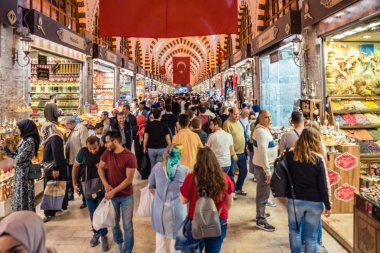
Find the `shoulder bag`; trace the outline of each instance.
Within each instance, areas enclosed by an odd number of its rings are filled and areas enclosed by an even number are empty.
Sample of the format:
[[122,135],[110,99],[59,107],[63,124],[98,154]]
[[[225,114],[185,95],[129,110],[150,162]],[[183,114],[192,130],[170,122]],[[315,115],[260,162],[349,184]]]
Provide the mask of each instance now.
[[82,180],[82,187],[83,195],[86,196],[90,196],[102,190],[103,189],[103,185],[101,180],[100,177],[95,178],[91,179],[88,179],[88,168],[86,164],[87,157],[84,164],[84,175],[85,177],[83,182]]

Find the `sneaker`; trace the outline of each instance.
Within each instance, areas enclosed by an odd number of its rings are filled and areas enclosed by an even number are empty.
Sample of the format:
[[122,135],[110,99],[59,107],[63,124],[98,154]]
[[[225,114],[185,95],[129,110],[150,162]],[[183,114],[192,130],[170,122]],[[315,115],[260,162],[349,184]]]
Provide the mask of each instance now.
[[90,246],[93,247],[97,246],[99,244],[99,240],[100,236],[99,234],[94,234],[90,242]]
[[115,246],[114,253],[122,253],[123,251],[123,249],[122,244],[115,244]]
[[46,223],[50,221],[53,217],[54,216],[46,216],[43,218],[43,222]]
[[275,227],[266,222],[256,222],[256,227],[268,232],[273,232],[275,231]]
[[109,250],[109,245],[107,236],[101,236],[100,239],[102,251],[104,251],[104,252]]
[[276,207],[277,205],[278,204],[274,202],[270,199],[269,198],[266,205],[270,207]]
[[233,199],[236,200],[238,198],[236,193],[234,191],[233,195]]
[[327,253],[328,251],[326,247],[321,243],[317,243],[317,252],[320,253]]
[[[265,217],[266,219],[270,218],[270,214],[269,213],[265,213]],[[257,221],[256,217],[254,220],[255,221]]]
[[248,195],[246,194],[248,193],[243,190],[238,190],[237,189],[236,194],[244,196]]

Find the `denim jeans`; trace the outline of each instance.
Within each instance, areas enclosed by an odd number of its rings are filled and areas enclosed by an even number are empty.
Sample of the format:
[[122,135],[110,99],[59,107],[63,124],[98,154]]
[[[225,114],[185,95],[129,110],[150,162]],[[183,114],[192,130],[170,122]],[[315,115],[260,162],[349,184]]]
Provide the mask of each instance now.
[[[85,199],[90,215],[91,223],[93,219],[93,215],[100,202],[101,202],[104,197],[105,193],[106,192],[102,191],[97,193],[95,198],[92,198],[92,196],[85,197]],[[104,229],[96,230],[93,229],[94,234],[98,234],[101,236],[106,236],[108,232],[107,228],[102,228]]]
[[238,159],[239,160],[235,161],[231,158],[231,168],[228,173],[228,174],[233,182],[234,182],[235,170],[236,165],[237,165],[239,169],[239,173],[238,178],[235,184],[235,191],[240,190],[238,191],[243,190],[243,187],[244,181],[247,175],[247,158],[245,153],[243,153],[237,155]]
[[[124,242],[124,253],[131,253],[134,245],[134,234],[132,218],[133,218],[134,199],[133,195],[126,197],[116,197],[112,198],[112,202],[115,209],[115,221],[116,225],[113,229],[113,239],[116,244],[121,244]],[[122,215],[122,219],[124,232],[124,241],[123,239],[123,234],[121,230],[120,223],[120,214]]]
[[[320,219],[318,230],[317,243],[319,244],[323,244],[322,239],[322,219]],[[301,226],[301,233],[302,243],[305,244],[305,235],[303,230],[302,229],[302,224]],[[302,220],[301,223],[303,222]]]
[[266,173],[265,173],[263,168],[259,166],[254,165],[254,175],[257,181],[256,196],[256,220],[260,222],[266,222],[266,217],[265,213],[266,205],[268,201],[270,194],[270,185],[266,183]]
[[228,175],[229,171],[231,167],[232,166],[228,166],[226,167],[222,167],[223,171]]
[[249,151],[248,155],[249,169],[249,173],[254,174],[253,158],[253,152]]
[[223,241],[226,235],[227,231],[227,224],[226,220],[220,219],[221,225],[221,236],[215,238],[211,238],[203,239],[200,244],[200,252],[202,252],[204,248],[205,249],[205,253],[219,253],[221,250]]
[[[291,253],[301,253],[302,246],[301,231],[302,230],[304,231],[305,239],[305,253],[316,253],[317,249],[316,247],[320,221],[321,217],[324,207],[323,202],[317,202],[302,200],[295,200],[296,215],[294,212],[293,204],[293,200],[289,199],[288,202],[288,212],[289,234]],[[297,217],[297,221],[301,227],[298,231],[295,217]]]
[[151,168],[153,168],[156,163],[161,162],[162,162],[162,158],[163,154],[166,149],[167,148],[155,149],[148,148],[148,153],[151,165]]

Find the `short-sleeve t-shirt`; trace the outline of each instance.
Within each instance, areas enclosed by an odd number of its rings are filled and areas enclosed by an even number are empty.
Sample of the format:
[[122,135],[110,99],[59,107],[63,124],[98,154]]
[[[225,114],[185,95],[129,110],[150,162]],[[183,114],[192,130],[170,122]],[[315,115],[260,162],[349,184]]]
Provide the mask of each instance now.
[[153,149],[157,149],[166,148],[167,144],[165,136],[169,134],[169,130],[168,126],[164,123],[160,121],[155,120],[153,121],[148,123],[145,129],[145,133],[149,134],[148,142],[147,147]]
[[[101,157],[101,161],[106,162],[108,169],[108,181],[110,185],[114,188],[118,186],[121,182],[125,180],[127,176],[125,171],[128,169],[137,169],[137,163],[135,155],[125,148],[121,153],[116,154],[107,150],[103,154]],[[133,194],[133,187],[134,186],[130,185],[124,189],[116,194],[115,196],[122,197],[127,197]]]
[[[195,174],[191,173],[186,176],[186,177],[184,182],[180,189],[181,194],[187,199],[189,200],[189,204],[188,217],[189,219],[193,219],[195,208],[196,201],[198,200],[198,195],[196,187],[196,184],[193,175]],[[227,174],[223,173],[225,180],[227,183],[227,187],[224,192],[224,198],[220,201],[215,202],[215,203],[217,210],[218,210],[222,209],[220,216],[221,219],[226,220],[228,219],[228,213],[226,197],[231,194],[233,193],[234,188],[234,184],[231,180]]]
[[[86,178],[89,179],[99,178],[96,165],[99,163],[101,155],[104,153],[105,149],[106,148],[100,147],[98,152],[94,155],[89,152],[86,146],[85,148],[80,149],[76,157],[76,161],[80,164],[82,165],[86,163],[87,166],[84,169],[88,170],[86,171],[82,171],[81,173],[83,182]],[[86,174],[87,171],[87,176]]]
[[210,135],[206,145],[207,146],[211,148],[215,154],[219,162],[221,167],[226,167],[231,166],[231,158],[230,147],[233,146],[233,140],[232,135],[228,133],[223,130],[218,130]]

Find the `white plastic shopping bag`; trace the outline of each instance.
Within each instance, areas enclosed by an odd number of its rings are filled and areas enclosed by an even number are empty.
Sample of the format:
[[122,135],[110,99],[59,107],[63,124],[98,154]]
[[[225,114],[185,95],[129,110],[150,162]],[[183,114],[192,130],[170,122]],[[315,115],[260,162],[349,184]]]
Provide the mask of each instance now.
[[93,216],[93,220],[92,224],[94,229],[98,230],[102,228],[113,227],[115,226],[115,210],[111,200],[108,200],[104,198],[98,206],[95,211]]
[[151,215],[152,206],[153,202],[154,195],[152,193],[149,188],[149,185],[147,185],[147,186],[141,189],[140,190],[141,193],[140,197],[140,201],[137,212],[138,216],[143,217],[150,217]]

